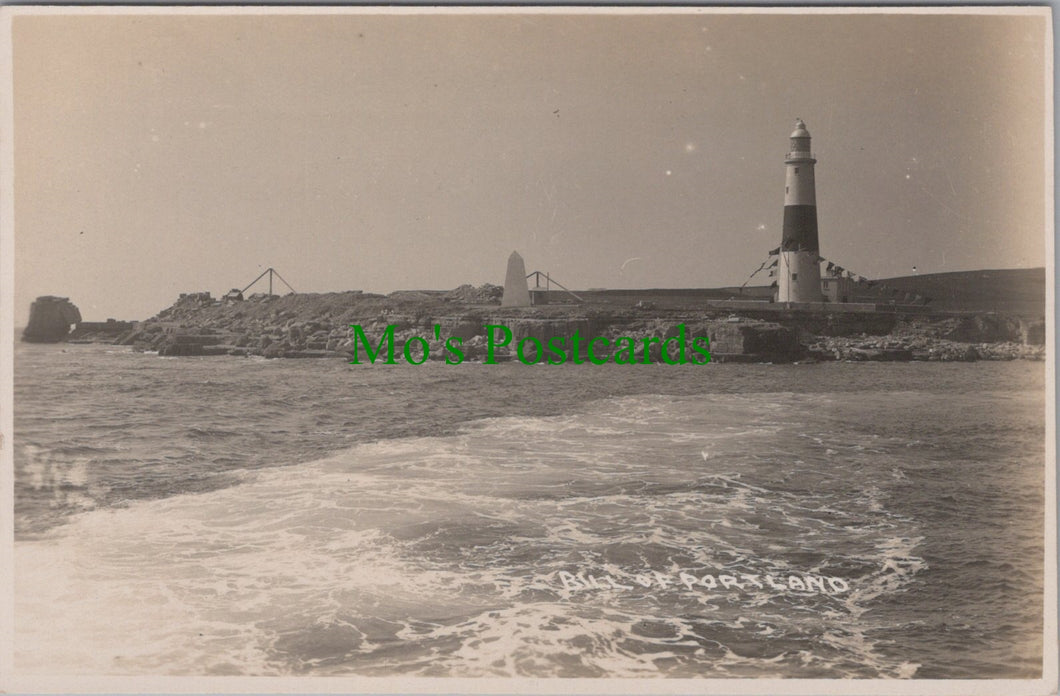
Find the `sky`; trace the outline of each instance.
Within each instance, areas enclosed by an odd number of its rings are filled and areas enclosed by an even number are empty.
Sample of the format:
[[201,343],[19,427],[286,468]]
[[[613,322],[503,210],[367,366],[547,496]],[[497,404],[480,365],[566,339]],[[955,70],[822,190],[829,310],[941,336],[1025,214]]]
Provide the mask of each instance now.
[[24,323],[32,298],[46,294],[70,297],[86,320],[149,318],[187,292],[241,289],[271,265],[299,292],[449,289],[464,283],[502,283],[510,251],[570,288],[716,287],[742,284],[781,240],[785,154],[797,116],[814,136],[821,256],[866,277],[1045,265],[1046,71],[1047,14],[901,14],[549,13],[530,8],[515,13],[18,15],[13,18],[14,222],[16,324]]

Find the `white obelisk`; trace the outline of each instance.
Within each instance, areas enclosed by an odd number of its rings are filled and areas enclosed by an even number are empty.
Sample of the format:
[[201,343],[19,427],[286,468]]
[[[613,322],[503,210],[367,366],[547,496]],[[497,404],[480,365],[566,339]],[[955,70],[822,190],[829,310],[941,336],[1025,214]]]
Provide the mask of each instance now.
[[517,252],[513,251],[508,260],[507,269],[501,305],[505,307],[529,307],[531,304],[524,262],[522,258]]

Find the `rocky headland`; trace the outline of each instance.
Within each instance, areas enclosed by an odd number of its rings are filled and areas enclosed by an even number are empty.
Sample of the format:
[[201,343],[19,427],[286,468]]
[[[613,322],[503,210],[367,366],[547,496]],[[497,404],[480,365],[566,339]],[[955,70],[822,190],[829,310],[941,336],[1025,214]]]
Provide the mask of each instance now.
[[[119,334],[82,332],[77,340],[117,343],[170,356],[234,355],[273,358],[351,358],[354,348],[354,323],[375,343],[393,325],[396,352],[413,336],[428,339],[431,359],[445,359],[444,339],[459,336],[468,361],[486,357],[486,324],[501,324],[513,330],[512,346],[529,335],[544,342],[553,337],[570,337],[576,329],[582,337],[635,338],[641,359],[643,338],[669,339],[677,335],[679,325],[684,323],[688,336],[708,336],[714,361],[770,361],[779,362],[839,360],[946,361],[1044,359],[1045,329],[1043,317],[985,312],[966,313],[838,312],[779,311],[768,303],[748,303],[747,308],[667,307],[652,301],[615,301],[600,297],[578,304],[548,304],[526,308],[501,308],[501,287],[486,285],[478,287],[464,286],[451,291],[405,291],[382,295],[354,292],[214,298],[208,293],[185,293],[173,306]],[[648,348],[652,361],[660,360],[658,342]],[[497,357],[511,359],[513,352],[502,348]]]

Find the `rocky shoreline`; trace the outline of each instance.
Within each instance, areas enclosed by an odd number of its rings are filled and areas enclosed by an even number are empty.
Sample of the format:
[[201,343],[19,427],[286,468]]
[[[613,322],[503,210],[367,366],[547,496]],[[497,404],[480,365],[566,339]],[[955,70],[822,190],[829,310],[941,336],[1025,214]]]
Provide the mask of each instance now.
[[[215,299],[207,293],[184,294],[173,306],[121,333],[78,331],[75,341],[116,343],[169,356],[235,355],[274,358],[352,358],[355,338],[351,324],[359,325],[373,344],[393,325],[396,352],[415,335],[428,339],[431,359],[445,359],[444,342],[447,337],[460,337],[467,360],[482,360],[486,353],[486,324],[503,324],[513,331],[512,347],[523,338],[569,337],[576,331],[585,338],[630,336],[638,342],[637,360],[643,360],[643,338],[671,339],[683,323],[689,336],[709,336],[712,359],[717,362],[910,361],[1043,360],[1045,356],[1044,319],[986,313],[923,315],[836,315],[672,309],[644,305],[610,306],[600,303],[549,305],[527,308],[500,308],[498,286],[487,285],[476,288],[467,285],[449,292],[396,292],[386,296],[355,292]],[[651,343],[648,353],[653,363],[661,360],[658,343]],[[513,359],[512,350],[499,349],[497,359]]]
[[820,339],[808,346],[809,355],[820,360],[855,361],[917,361],[972,362],[980,360],[1045,360],[1045,345],[1030,345],[1009,341],[994,343],[965,343],[921,336],[895,336],[879,337],[863,336],[859,337],[829,337]]

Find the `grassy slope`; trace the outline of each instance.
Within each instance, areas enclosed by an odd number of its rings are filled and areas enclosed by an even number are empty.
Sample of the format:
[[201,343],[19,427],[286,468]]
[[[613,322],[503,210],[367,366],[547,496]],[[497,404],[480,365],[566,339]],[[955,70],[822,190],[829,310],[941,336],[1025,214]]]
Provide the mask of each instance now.
[[[942,310],[989,311],[1035,315],[1044,315],[1046,282],[1044,267],[1027,269],[999,269],[927,274],[880,279],[872,289],[859,289],[858,296],[874,297],[885,304],[890,298],[881,288],[892,288],[904,293],[911,293],[933,298],[929,306]],[[769,289],[765,285],[747,289],[746,292],[761,295]]]
[[1046,281],[1044,268],[1026,269],[1001,269],[929,274],[884,279],[880,282],[903,292],[912,292],[933,298],[931,305],[940,309],[996,311],[1037,314],[1044,314]]

